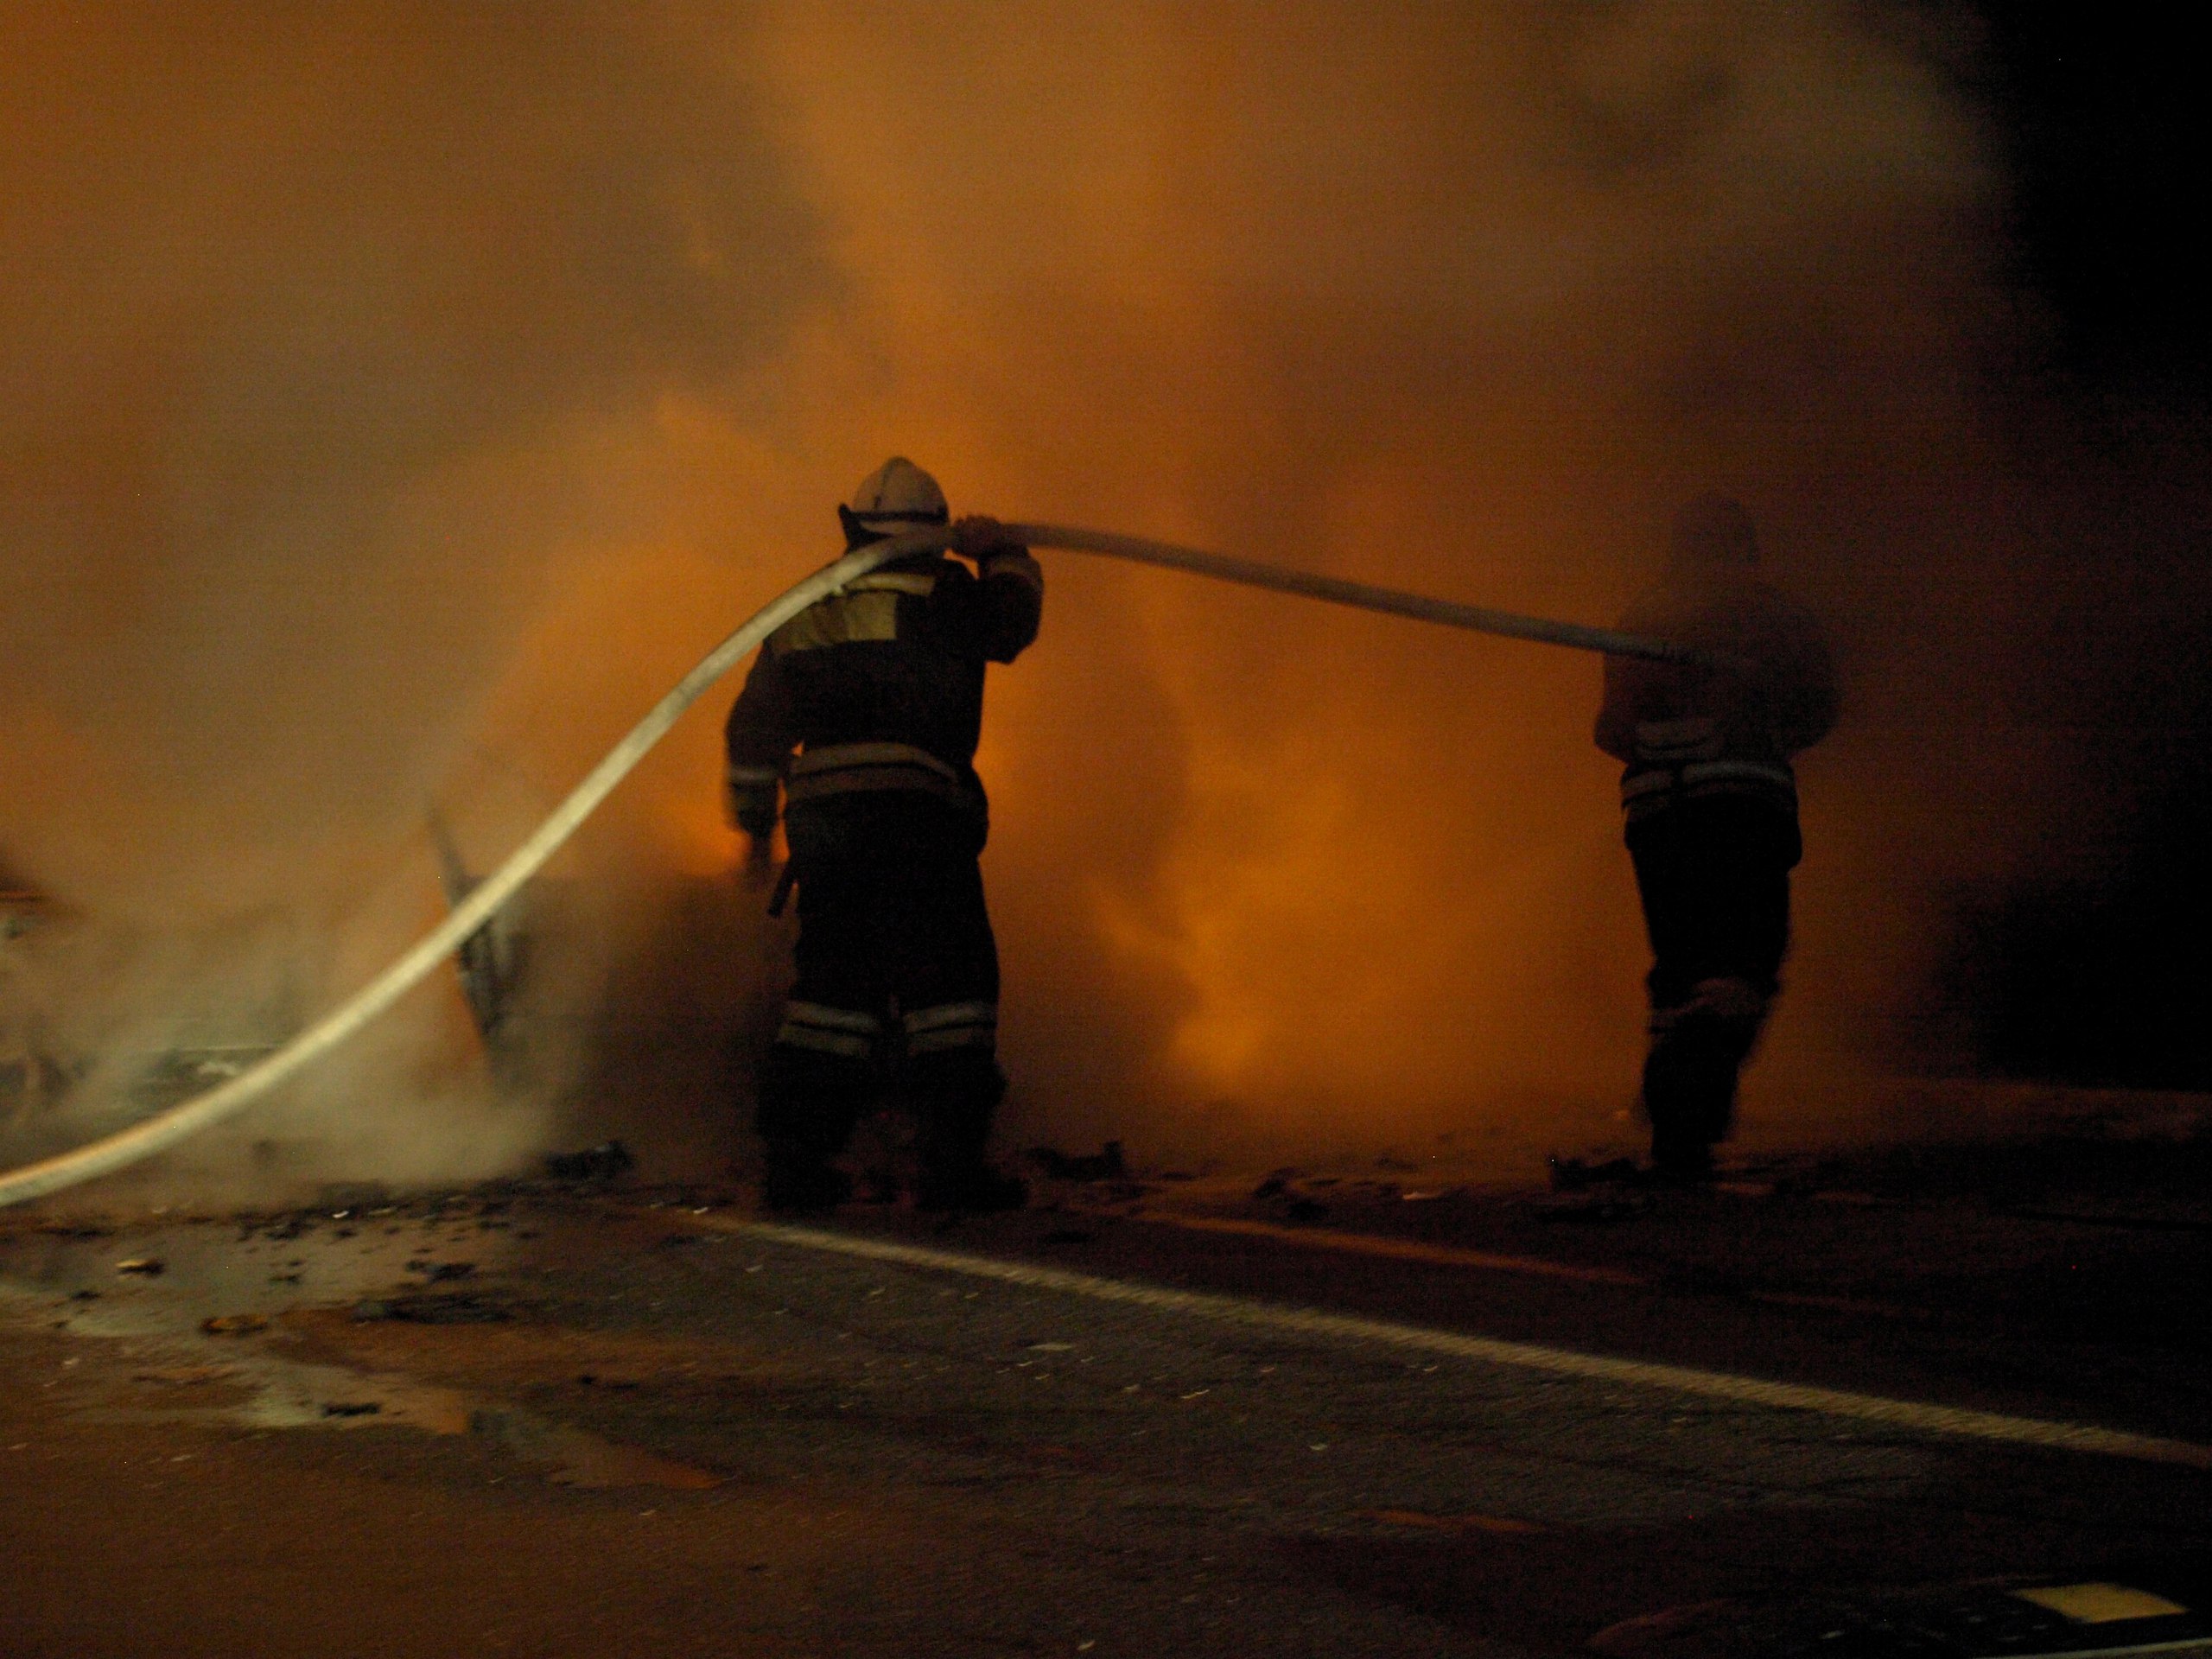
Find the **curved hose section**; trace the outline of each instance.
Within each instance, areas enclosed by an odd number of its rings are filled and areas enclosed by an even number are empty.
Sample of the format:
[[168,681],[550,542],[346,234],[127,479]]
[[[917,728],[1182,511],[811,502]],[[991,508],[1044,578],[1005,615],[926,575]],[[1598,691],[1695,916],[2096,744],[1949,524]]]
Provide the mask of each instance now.
[[[258,1063],[215,1088],[112,1135],[0,1175],[0,1207],[27,1201],[98,1178],[149,1157],[232,1116],[355,1034],[423,979],[481,926],[542,867],[705,691],[785,621],[855,578],[887,563],[950,547],[949,530],[912,531],[851,553],[791,588],[717,645],[642,719],[518,849],[435,927],[346,1001]],[[1698,661],[1694,654],[1669,642],[1480,608],[1124,536],[1045,524],[1009,524],[1009,534],[1029,546],[1089,553],[1475,631],[1607,653],[1672,661]]]
[[260,1062],[219,1086],[113,1135],[0,1175],[0,1206],[22,1202],[97,1178],[155,1154],[233,1115],[353,1035],[428,976],[540,868],[707,689],[783,623],[846,583],[889,561],[950,547],[950,531],[932,530],[906,533],[854,552],[796,584],[717,645],[632,728],[513,854],[438,925],[349,1000]]

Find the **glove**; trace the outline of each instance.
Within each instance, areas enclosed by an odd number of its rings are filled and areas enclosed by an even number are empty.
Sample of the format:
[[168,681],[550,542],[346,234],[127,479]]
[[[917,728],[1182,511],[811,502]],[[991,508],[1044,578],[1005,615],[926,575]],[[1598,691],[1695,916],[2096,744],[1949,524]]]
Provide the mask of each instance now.
[[1002,523],[986,515],[969,515],[960,519],[953,526],[955,552],[979,563],[997,554],[1026,552],[1025,549],[1009,535]]
[[767,835],[748,836],[743,877],[748,885],[755,887],[765,885],[774,868],[772,840]]
[[778,817],[778,785],[773,778],[764,780],[731,776],[727,781],[727,804],[729,820],[733,826],[761,844],[772,836]]

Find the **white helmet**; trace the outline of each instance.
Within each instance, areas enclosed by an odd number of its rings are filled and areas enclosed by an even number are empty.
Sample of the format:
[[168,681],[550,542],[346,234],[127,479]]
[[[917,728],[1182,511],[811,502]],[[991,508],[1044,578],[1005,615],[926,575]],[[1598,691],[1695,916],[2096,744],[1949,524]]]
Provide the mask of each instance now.
[[840,513],[849,540],[888,537],[924,526],[945,524],[950,521],[946,499],[934,478],[905,458],[894,456],[863,480]]

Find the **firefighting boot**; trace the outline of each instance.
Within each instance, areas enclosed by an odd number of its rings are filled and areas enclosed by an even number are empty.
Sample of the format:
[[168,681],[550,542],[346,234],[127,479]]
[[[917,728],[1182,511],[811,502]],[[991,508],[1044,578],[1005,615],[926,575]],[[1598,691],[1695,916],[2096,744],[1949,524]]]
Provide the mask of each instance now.
[[1643,1075],[1643,1105],[1650,1126],[1653,1173],[1662,1181],[1694,1184],[1708,1179],[1713,1167],[1712,1146],[1725,1135],[1736,1085],[1736,1066],[1713,1022],[1693,1010],[1678,1012],[1662,1027],[1656,1022]]
[[925,1168],[916,1197],[917,1207],[926,1211],[961,1214],[992,1214],[1022,1209],[1029,1193],[1025,1181],[999,1170],[979,1157],[966,1164]]
[[823,1214],[834,1210],[851,1197],[853,1185],[849,1177],[831,1165],[777,1154],[777,1149],[771,1146],[763,1179],[761,1206],[769,1214],[785,1217]]
[[756,1125],[764,1149],[763,1207],[772,1213],[789,1215],[820,1213],[835,1208],[851,1196],[852,1181],[833,1165],[860,1116],[871,1078],[864,1064],[779,1043],[772,1046],[762,1065]]
[[984,1156],[992,1117],[1007,1083],[988,1051],[973,1049],[962,1052],[915,1058],[910,1062],[908,1084],[919,1121],[920,1179],[916,1195],[917,1206],[926,1211],[987,1214],[1020,1208],[1027,1199],[1027,1184],[995,1168]]
[[1710,1179],[1713,1146],[1726,1139],[1732,1126],[1740,1069],[1755,1043],[1767,1007],[1767,999],[1747,980],[1719,977],[1699,982],[1688,1004],[1653,1013],[1652,1039],[1643,1073],[1643,1104],[1652,1128],[1653,1171],[1663,1179],[1697,1182]]

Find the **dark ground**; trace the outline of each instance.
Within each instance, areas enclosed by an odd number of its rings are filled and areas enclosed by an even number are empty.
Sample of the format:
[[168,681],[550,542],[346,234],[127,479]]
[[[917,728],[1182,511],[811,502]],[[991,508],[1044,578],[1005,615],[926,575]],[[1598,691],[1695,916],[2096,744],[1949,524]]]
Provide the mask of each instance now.
[[[2063,1452],[1436,1355],[804,1249],[753,1232],[732,1195],[611,1186],[334,1198],[317,1211],[259,1217],[0,1217],[0,1535],[15,1566],[0,1624],[7,1656],[598,1654],[1402,1654],[1573,1652],[1613,1623],[1682,1604],[2014,1573],[2191,1582],[2212,1542],[2212,1468]],[[1058,1184],[1027,1213],[939,1229],[895,1209],[848,1211],[837,1231],[1553,1345],[2212,1442],[2212,1145],[2092,1138],[1751,1169],[1718,1193],[1442,1190],[1384,1170],[1289,1177],[1258,1198],[1254,1180]],[[269,1320],[236,1334],[200,1328],[222,1314]],[[1733,1651],[1687,1635],[1649,1651]]]

